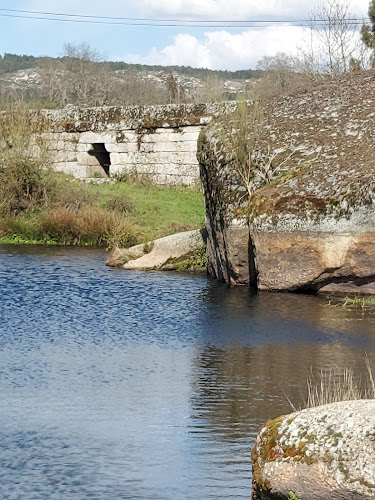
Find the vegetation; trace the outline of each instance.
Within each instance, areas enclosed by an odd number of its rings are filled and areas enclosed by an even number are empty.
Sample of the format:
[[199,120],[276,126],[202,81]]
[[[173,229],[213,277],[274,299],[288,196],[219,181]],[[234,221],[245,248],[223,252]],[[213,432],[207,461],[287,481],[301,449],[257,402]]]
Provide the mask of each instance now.
[[332,307],[340,307],[344,309],[349,309],[347,310],[355,309],[365,311],[375,311],[375,297],[361,297],[355,296],[353,297],[346,297],[342,299],[338,299],[334,301],[329,301],[328,305]]
[[[28,103],[30,107],[40,106],[46,108],[60,108],[69,104],[89,106],[116,105],[114,106],[133,105],[166,104],[173,102],[205,102],[215,100],[222,100],[234,98],[233,94],[224,88],[224,82],[230,78],[240,80],[254,79],[262,73],[256,70],[246,70],[234,72],[178,67],[149,66],[105,61],[99,52],[86,43],[75,45],[68,43],[64,47],[64,55],[58,58],[18,55],[6,53],[0,57],[0,103],[15,102],[21,100]],[[15,80],[11,74],[21,70],[30,70],[35,69],[35,80],[23,84]],[[198,78],[203,82],[187,88],[185,83],[186,78]],[[153,71],[155,78],[151,80],[147,76]],[[248,84],[243,83],[243,88]]]
[[[371,361],[366,353],[364,361],[366,369],[366,377],[361,376],[362,370],[355,370],[355,367],[350,367],[331,369],[327,371],[322,369],[318,374],[314,374],[311,369],[311,374],[307,381],[307,398],[304,404],[305,409],[338,402],[365,399],[375,399],[375,381]],[[296,407],[287,396],[286,396],[293,410],[298,412],[301,408]]]
[[207,268],[206,247],[207,246],[203,245],[198,248],[189,255],[185,255],[180,258],[170,258],[164,266],[169,270],[175,270],[189,272],[204,272]]
[[121,182],[110,184],[85,184],[74,180],[67,176],[44,170],[43,174],[37,173],[41,178],[45,197],[29,196],[27,206],[20,205],[17,209],[2,208],[0,212],[0,242],[60,244],[65,245],[102,246],[109,247],[116,245],[127,247],[180,231],[194,229],[202,225],[204,212],[202,194],[197,190],[186,188],[178,188],[138,185]]
[[362,40],[364,44],[371,52],[371,66],[375,68],[375,0],[370,0],[369,6],[368,15],[370,19],[370,25],[366,24],[362,26],[361,32]]
[[291,491],[289,494],[288,500],[301,500],[295,493]]
[[42,132],[45,125],[39,113],[29,113],[25,107],[19,105],[10,109],[7,114],[0,114],[0,242],[24,242],[71,245],[128,246],[183,230],[198,228],[203,223],[203,197],[198,189],[178,188],[164,188],[142,183],[116,182],[112,184],[86,184],[75,180],[68,176],[51,171],[48,167],[48,152],[42,140],[32,142],[33,132]]
[[[232,71],[224,70],[212,70],[200,68],[193,68],[189,66],[177,66],[173,65],[168,67],[168,71],[178,74],[204,79],[210,77],[217,77],[221,79],[245,79],[256,78],[261,75],[261,71],[252,69]],[[29,69],[38,67],[42,67],[47,59],[63,62],[65,56],[58,58],[35,57],[33,56],[4,53],[3,57],[0,54],[0,71],[11,73],[24,69]],[[111,71],[119,71],[124,70],[145,72],[146,71],[166,71],[166,66],[154,65],[131,64],[121,61],[108,61],[108,69]]]
[[346,368],[342,370],[324,372],[322,369],[317,379],[312,373],[307,382],[308,396],[306,407],[313,407],[336,402],[364,399],[375,399],[375,384],[372,370],[369,359],[366,354],[365,361],[367,372],[367,378],[363,379],[355,373],[354,368]]

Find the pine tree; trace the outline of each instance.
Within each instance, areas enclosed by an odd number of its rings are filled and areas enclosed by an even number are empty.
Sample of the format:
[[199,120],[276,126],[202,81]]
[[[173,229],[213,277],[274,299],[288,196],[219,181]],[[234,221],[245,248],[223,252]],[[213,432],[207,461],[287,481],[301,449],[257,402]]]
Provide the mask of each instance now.
[[370,20],[370,25],[363,25],[361,31],[362,41],[368,48],[372,50],[373,54],[372,53],[371,61],[372,67],[375,67],[375,0],[370,0],[369,8],[368,13]]

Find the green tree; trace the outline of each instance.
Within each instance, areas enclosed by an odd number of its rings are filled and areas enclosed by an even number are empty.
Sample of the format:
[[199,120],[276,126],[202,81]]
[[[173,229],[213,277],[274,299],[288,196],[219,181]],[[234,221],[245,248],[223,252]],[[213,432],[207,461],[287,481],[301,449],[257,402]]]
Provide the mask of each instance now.
[[370,25],[366,24],[362,26],[361,33],[363,43],[372,51],[371,62],[372,67],[375,67],[375,0],[371,0],[369,6],[368,14],[370,19]]

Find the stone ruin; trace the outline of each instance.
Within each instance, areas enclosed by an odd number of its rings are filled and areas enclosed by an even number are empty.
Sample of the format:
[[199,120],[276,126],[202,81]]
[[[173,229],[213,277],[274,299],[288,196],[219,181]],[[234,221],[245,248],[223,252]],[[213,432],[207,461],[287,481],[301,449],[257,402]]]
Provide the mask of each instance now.
[[40,134],[45,141],[54,170],[70,174],[79,179],[99,177],[112,177],[128,175],[139,175],[156,184],[193,186],[200,183],[199,164],[196,157],[198,136],[204,127],[215,117],[233,111],[237,105],[232,102],[225,102],[217,104],[174,104],[163,106],[82,108],[68,106],[61,110],[46,110],[42,112],[46,120],[46,131]]

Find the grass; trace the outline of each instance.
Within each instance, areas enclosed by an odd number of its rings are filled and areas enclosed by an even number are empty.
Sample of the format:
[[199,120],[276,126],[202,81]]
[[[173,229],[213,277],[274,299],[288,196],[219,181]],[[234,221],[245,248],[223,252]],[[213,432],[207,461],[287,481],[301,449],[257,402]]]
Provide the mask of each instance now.
[[[364,399],[375,399],[375,381],[373,372],[368,355],[365,353],[364,361],[366,366],[365,377],[355,372],[354,367],[339,369],[339,368],[326,371],[321,369],[318,375],[314,375],[313,371],[307,380],[307,399],[304,404],[304,408],[311,408],[336,402],[349,401]],[[298,411],[302,408],[296,408],[291,401],[287,398],[291,406],[294,411]]]
[[289,500],[301,500],[295,493],[291,491],[289,494],[288,499]]
[[199,228],[203,224],[204,214],[203,194],[197,189],[178,187],[160,187],[141,182],[141,178],[123,180],[119,179],[113,184],[82,183],[48,168],[50,159],[47,146],[41,133],[49,127],[39,114],[29,112],[21,103],[0,114],[0,242],[36,243],[111,247],[115,245],[126,247],[181,231]]
[[334,307],[340,307],[349,310],[353,309],[365,311],[375,311],[375,297],[361,297],[355,296],[353,297],[346,297],[335,302],[329,301],[328,305]]
[[185,231],[201,227],[204,220],[204,206],[203,195],[199,190],[185,187],[166,187],[151,185],[140,185],[129,183],[119,182],[114,184],[96,185],[86,185],[98,198],[99,203],[103,208],[117,201],[126,200],[129,205],[127,213],[131,221],[137,225],[144,241],[154,240],[154,239],[181,231]]
[[49,172],[46,181],[46,196],[35,203],[23,206],[20,210],[0,214],[0,243],[34,243],[88,246],[110,246],[117,245],[126,247],[178,232],[197,228],[202,225],[204,217],[203,196],[199,190],[183,187],[163,187],[151,185],[138,185],[125,182],[117,182],[113,184],[88,184],[82,183],[62,174]]

